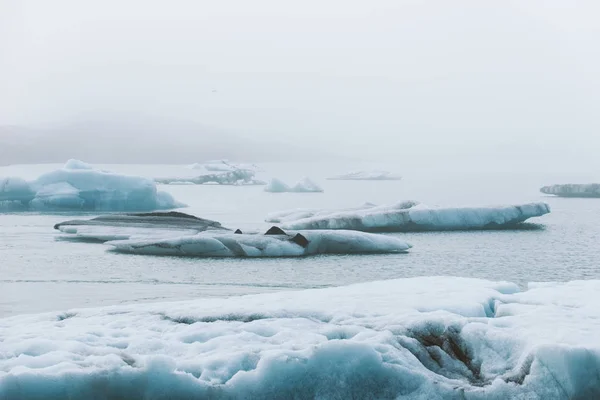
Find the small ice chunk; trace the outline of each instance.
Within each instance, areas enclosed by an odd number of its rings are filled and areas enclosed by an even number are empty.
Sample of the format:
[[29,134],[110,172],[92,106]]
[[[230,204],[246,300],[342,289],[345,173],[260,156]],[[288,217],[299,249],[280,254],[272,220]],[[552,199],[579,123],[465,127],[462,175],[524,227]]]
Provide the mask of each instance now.
[[326,179],[333,180],[402,180],[401,176],[395,174],[388,171],[381,171],[376,170],[372,171],[355,171],[331,177]]
[[264,189],[266,192],[279,193],[289,192],[300,193],[308,193],[323,192],[323,189],[313,181],[306,177],[304,177],[299,181],[292,187],[291,187],[282,181],[274,177]]

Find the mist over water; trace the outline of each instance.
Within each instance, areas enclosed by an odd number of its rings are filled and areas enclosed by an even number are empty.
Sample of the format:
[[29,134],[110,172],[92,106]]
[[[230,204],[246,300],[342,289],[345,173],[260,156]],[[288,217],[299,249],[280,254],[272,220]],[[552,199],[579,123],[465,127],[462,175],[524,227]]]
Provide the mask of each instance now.
[[160,1],[106,1],[88,5],[74,0],[45,1],[3,1],[0,7],[0,86],[0,163],[64,162],[70,156],[101,163],[190,163],[206,158],[241,158],[256,161],[339,159],[401,161],[411,165],[464,169],[464,165],[475,167],[530,169],[566,168],[580,172],[599,167],[594,148],[598,146],[600,125],[594,106],[600,99],[598,28],[592,16],[600,12],[597,2],[513,1],[491,4],[468,0],[456,3],[403,1],[309,1],[294,5],[270,0],[213,2],[180,0],[168,5]]

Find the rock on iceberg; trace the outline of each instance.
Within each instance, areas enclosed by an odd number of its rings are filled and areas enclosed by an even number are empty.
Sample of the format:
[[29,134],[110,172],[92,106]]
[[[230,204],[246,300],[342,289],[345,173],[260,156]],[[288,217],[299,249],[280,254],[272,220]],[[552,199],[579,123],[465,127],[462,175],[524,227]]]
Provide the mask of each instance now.
[[63,168],[40,176],[37,180],[30,182],[17,178],[0,179],[0,201],[7,202],[19,201],[25,203],[27,210],[40,211],[140,211],[177,208],[185,205],[175,201],[170,194],[158,191],[153,181],[142,177],[124,175],[95,169],[91,166],[78,160],[69,160]]
[[400,180],[403,178],[396,174],[386,171],[356,171],[334,176],[326,179],[333,180]]
[[431,208],[408,201],[392,205],[376,206],[368,204],[363,209],[345,210],[322,210],[310,212],[294,210],[277,213],[266,222],[281,221],[283,229],[344,229],[377,232],[403,232],[426,231],[502,229],[517,228],[519,224],[530,218],[541,216],[550,212],[549,206],[545,203],[535,203],[518,205],[489,207],[463,207]]
[[255,171],[236,169],[231,171],[212,173],[206,173],[192,178],[188,177],[158,178],[154,180],[160,184],[168,184],[172,185],[179,184],[187,185],[192,184],[198,185],[207,184],[230,185],[238,186],[251,185],[265,185],[265,182],[262,181],[255,178]]
[[129,305],[0,318],[0,399],[54,398],[139,398],[168,399],[179,398],[344,399],[348,398],[413,399],[592,399],[600,397],[600,311],[593,300],[600,294],[600,281],[582,281],[533,285],[524,293],[511,283],[447,277],[426,277],[365,283],[342,287],[177,302]]
[[561,197],[590,198],[600,198],[600,184],[595,183],[593,184],[561,184],[549,186],[542,187],[540,190],[542,193],[554,195]]
[[305,177],[298,182],[292,187],[289,186],[282,181],[275,178],[271,180],[264,190],[267,192],[278,193],[288,192],[301,193],[308,193],[323,192],[323,189],[309,178]]

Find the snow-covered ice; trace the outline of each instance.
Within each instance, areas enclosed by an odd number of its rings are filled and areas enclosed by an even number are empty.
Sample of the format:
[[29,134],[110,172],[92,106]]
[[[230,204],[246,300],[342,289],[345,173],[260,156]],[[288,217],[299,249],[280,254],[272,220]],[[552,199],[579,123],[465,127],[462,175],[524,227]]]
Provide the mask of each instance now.
[[351,231],[328,231],[294,231],[279,235],[239,234],[210,231],[193,235],[153,239],[134,239],[110,241],[106,244],[113,246],[115,251],[127,253],[155,255],[167,255],[205,257],[297,257],[324,254],[399,253],[408,251],[411,245],[396,237]]
[[554,195],[561,197],[568,197],[595,198],[600,197],[600,184],[594,183],[590,184],[561,184],[549,186],[545,186],[540,189],[542,193]]
[[265,185],[265,182],[262,181],[255,178],[255,172],[251,170],[235,169],[230,171],[210,172],[205,172],[204,174],[193,177],[182,177],[156,178],[155,181],[160,184],[165,184],[174,185],[181,184],[186,185],[193,184],[197,185],[208,184],[231,185],[237,186],[254,185]]
[[333,180],[400,180],[402,179],[400,175],[392,173],[388,171],[383,171],[375,170],[373,171],[355,171],[331,177],[326,179]]
[[594,302],[600,292],[600,281],[534,284],[525,293],[512,283],[448,277],[426,277],[357,284],[344,287],[179,302],[69,310],[61,312],[0,318],[0,399],[99,398],[142,398],[165,399],[181,398],[342,399],[349,398],[412,399],[588,399],[600,397],[600,310]]
[[308,178],[304,177],[293,186],[291,187],[284,182],[274,177],[267,185],[264,189],[266,192],[279,193],[287,192],[302,193],[308,193],[323,192],[323,189],[317,184]]
[[368,204],[358,209],[334,210],[290,210],[272,214],[267,218],[267,222],[281,221],[283,229],[346,229],[364,231],[408,232],[413,231],[472,230],[483,229],[499,229],[512,228],[532,217],[538,217],[550,212],[549,206],[545,203],[535,203],[516,205],[477,207],[458,207],[436,208],[429,207],[410,201],[390,205],[376,206]]
[[74,211],[140,211],[177,208],[185,205],[174,200],[171,195],[165,192],[158,191],[153,181],[142,177],[126,175],[95,169],[90,165],[77,160],[69,160],[63,168],[41,175],[35,181],[27,182],[19,178],[8,178],[0,179],[0,201],[3,206],[10,206],[10,202],[21,202],[26,210],[43,211],[69,210]]

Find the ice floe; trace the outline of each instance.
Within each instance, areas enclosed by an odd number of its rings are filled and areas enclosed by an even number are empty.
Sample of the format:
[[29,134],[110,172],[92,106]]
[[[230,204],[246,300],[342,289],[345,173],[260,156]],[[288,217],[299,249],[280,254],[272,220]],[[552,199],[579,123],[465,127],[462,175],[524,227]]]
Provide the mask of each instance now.
[[260,169],[257,165],[253,164],[234,163],[227,160],[212,160],[202,163],[195,163],[187,167],[191,169],[211,171],[220,171],[218,172],[241,170],[259,171]]
[[541,216],[550,212],[549,206],[545,203],[533,203],[517,205],[477,207],[429,207],[410,201],[390,205],[376,206],[369,204],[357,209],[333,210],[292,210],[279,212],[271,215],[267,218],[267,222],[282,222],[283,229],[344,229],[364,231],[395,232],[428,231],[461,230],[496,229],[514,228],[529,218]]
[[64,240],[105,242],[118,252],[155,255],[169,255],[203,257],[295,257],[322,254],[398,253],[407,251],[411,245],[396,237],[351,231],[293,231],[285,232],[276,227],[271,227],[265,234],[234,232],[222,227],[220,223],[177,212],[168,213],[126,214],[103,216],[88,220],[74,220],[55,224],[55,228],[65,235],[58,237]]
[[403,178],[399,175],[395,174],[388,171],[376,171],[355,171],[331,177],[326,179],[333,180],[400,180]]
[[561,197],[591,198],[596,198],[600,197],[600,184],[594,183],[590,184],[561,184],[549,186],[545,186],[540,189],[542,193],[554,195]]
[[265,185],[265,182],[255,178],[255,172],[251,170],[235,169],[235,170],[211,173],[208,172],[194,177],[182,177],[156,178],[155,181],[160,184],[181,185],[188,185],[192,184],[199,185],[207,184],[230,185],[238,186],[253,185]]
[[153,213],[123,214],[117,214],[100,216],[92,219],[80,220],[70,220],[56,224],[54,228],[67,235],[60,238],[72,240],[105,242],[113,240],[140,239],[174,237],[185,235],[193,235],[206,231],[219,231],[228,232],[229,230],[221,226],[219,222],[196,217],[192,215],[179,212],[151,212]]
[[600,311],[593,301],[600,291],[600,281],[537,284],[522,293],[515,284],[453,277],[426,277],[357,284],[344,287],[179,302],[129,305],[0,318],[0,399],[109,398],[142,398],[165,399],[181,398],[342,399],[348,398],[423,399],[586,399],[600,398]]
[[131,176],[95,169],[90,165],[77,160],[69,160],[63,168],[44,174],[33,181],[29,182],[19,178],[8,178],[0,179],[0,209],[11,206],[11,203],[20,202],[26,211],[145,211],[175,208],[185,206],[174,200],[172,196],[165,192],[158,191],[155,184],[152,180],[136,176]]
[[190,236],[156,239],[136,239],[110,241],[105,244],[113,246],[115,251],[127,253],[155,255],[167,255],[205,257],[296,257],[323,254],[404,253],[412,246],[396,237],[351,231],[324,231],[304,231],[284,232],[264,235],[256,234],[231,233],[227,234],[211,231]]
[[266,192],[279,193],[287,192],[302,193],[306,193],[323,192],[323,189],[317,184],[308,178],[304,177],[298,182],[294,186],[290,186],[280,180],[275,178],[270,181],[264,189]]

